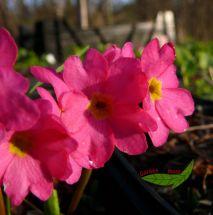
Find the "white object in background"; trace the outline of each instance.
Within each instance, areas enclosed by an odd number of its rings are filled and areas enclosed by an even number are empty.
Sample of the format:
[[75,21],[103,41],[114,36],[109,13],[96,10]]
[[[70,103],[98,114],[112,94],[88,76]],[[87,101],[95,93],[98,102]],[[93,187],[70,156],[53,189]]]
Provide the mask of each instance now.
[[83,30],[85,30],[89,28],[88,10],[88,0],[79,0],[77,1],[78,11],[78,21],[80,26],[79,27]]
[[155,25],[154,29],[153,38],[156,37],[159,39],[161,45],[165,44],[166,42],[170,41],[175,43],[176,39],[175,22],[174,14],[173,12],[168,10],[169,11],[162,12],[164,11],[159,11],[156,18]]
[[166,32],[170,40],[174,42],[176,41],[176,37],[175,22],[174,13],[171,11],[165,11],[164,14],[164,18],[165,22]]
[[47,62],[52,65],[56,64],[56,59],[54,55],[52,53],[48,53],[45,57]]

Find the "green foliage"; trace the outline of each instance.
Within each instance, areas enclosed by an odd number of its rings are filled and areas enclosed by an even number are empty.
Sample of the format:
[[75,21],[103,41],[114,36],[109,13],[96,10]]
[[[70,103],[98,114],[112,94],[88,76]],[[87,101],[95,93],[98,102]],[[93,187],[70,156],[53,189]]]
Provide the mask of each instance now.
[[74,46],[71,51],[71,53],[68,53],[68,56],[72,55],[76,55],[82,58],[84,58],[85,55],[87,51],[90,47],[88,46]]
[[20,48],[18,54],[17,63],[16,61],[15,67],[17,71],[22,71],[22,72],[26,71],[30,67],[35,65],[44,66],[49,66],[49,64],[46,57],[47,55],[38,56],[35,52],[27,50],[24,48]]
[[211,80],[209,72],[210,68],[213,68],[213,42],[208,43],[191,41],[186,43],[182,44],[176,46],[176,63],[178,67],[180,70],[183,80],[184,87],[186,87],[190,90],[197,96],[202,98],[207,99],[213,100],[213,89],[212,91],[213,85],[213,81]]
[[172,186],[173,189],[177,187],[183,183],[183,182],[187,180],[190,175],[191,174],[194,162],[195,161],[191,161],[190,163],[184,170],[181,174],[162,174],[156,173],[158,174],[153,174],[147,175],[142,177],[143,179],[144,180],[151,183],[162,186]]

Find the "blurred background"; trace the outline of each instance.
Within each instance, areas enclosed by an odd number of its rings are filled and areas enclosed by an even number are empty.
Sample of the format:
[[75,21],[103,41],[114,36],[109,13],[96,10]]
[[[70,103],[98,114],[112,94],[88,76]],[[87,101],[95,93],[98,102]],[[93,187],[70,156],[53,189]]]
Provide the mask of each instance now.
[[175,23],[177,31],[177,38],[179,41],[183,41],[188,38],[192,38],[204,41],[211,41],[213,34],[213,29],[211,28],[212,14],[212,0],[163,0],[165,1],[152,0],[76,0],[1,0],[0,15],[0,24],[5,26],[12,31],[18,37],[20,26],[27,27],[32,27],[39,21],[50,21],[57,18],[65,18],[72,27],[73,28],[77,28],[90,29],[96,27],[102,27],[108,25],[113,25],[127,23],[133,24],[139,22],[150,21],[154,22],[159,11],[171,10],[175,16]]
[[[177,63],[181,72],[184,85],[194,92],[198,96],[203,98],[213,100],[212,88],[213,84],[210,75],[213,65],[213,30],[212,25],[213,7],[212,0],[165,0],[163,1],[153,0],[50,0],[1,0],[0,5],[0,25],[4,26],[13,34],[20,48],[20,61],[24,56],[30,58],[28,63],[39,63],[34,54],[41,57],[44,64],[46,59],[51,64],[60,64],[65,58],[71,54],[79,54],[88,46],[97,48],[101,51],[105,50],[106,44],[115,43],[121,46],[127,41],[132,41],[136,49],[141,51],[146,43],[153,37],[158,37],[162,44],[169,40],[177,44]],[[26,65],[26,58],[22,63]],[[48,54],[45,59],[44,54]]]
[[[102,52],[113,43],[121,46],[127,41],[133,41],[136,54],[139,58],[144,47],[153,37],[158,37],[162,44],[168,41],[175,42],[177,74],[180,80],[180,85],[192,91],[196,106],[196,110],[193,116],[188,118],[191,127],[183,134],[177,134],[171,133],[167,143],[159,148],[155,148],[150,144],[149,150],[145,154],[138,156],[132,156],[122,155],[129,161],[121,169],[119,159],[115,156],[103,169],[95,170],[90,181],[76,214],[152,214],[147,212],[142,213],[137,209],[143,207],[146,200],[137,200],[142,196],[133,194],[140,190],[141,185],[133,190],[137,183],[128,171],[133,167],[137,175],[150,169],[157,169],[164,174],[170,169],[181,171],[188,165],[191,160],[195,161],[191,178],[175,190],[151,185],[154,191],[149,200],[157,205],[152,198],[160,194],[174,208],[181,214],[188,215],[194,214],[203,215],[212,215],[213,195],[213,109],[213,29],[212,25],[213,15],[213,0],[83,0],[0,0],[0,25],[6,27],[15,38],[19,47],[18,59],[15,66],[18,71],[29,77],[28,68],[33,65],[51,66],[56,68],[61,65],[68,55],[75,54],[83,57],[89,47],[95,47]],[[38,215],[42,204],[30,195],[20,208],[13,208],[13,214],[28,214],[29,209]],[[74,188],[62,183],[58,187],[62,212],[67,211]],[[149,185],[143,185],[141,193],[146,192],[142,190]],[[122,183],[126,177],[126,185]],[[36,81],[32,79],[32,86]],[[148,202],[147,206],[152,204]]]

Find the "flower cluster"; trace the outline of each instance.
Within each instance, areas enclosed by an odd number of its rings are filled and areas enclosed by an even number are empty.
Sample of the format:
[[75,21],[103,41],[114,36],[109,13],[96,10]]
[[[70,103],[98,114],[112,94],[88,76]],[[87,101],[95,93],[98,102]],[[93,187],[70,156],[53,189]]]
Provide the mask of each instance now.
[[64,63],[63,72],[59,73],[52,69],[35,66],[31,67],[31,73],[41,82],[49,84],[54,88],[55,97],[49,91],[42,87],[36,88],[40,98],[33,100],[26,95],[29,87],[29,81],[13,69],[17,53],[16,44],[8,32],[0,27],[0,82],[1,88],[0,97],[1,101],[0,112],[0,183],[4,185],[5,192],[11,199],[13,204],[19,205],[30,191],[43,201],[50,197],[53,187],[53,179],[62,180],[72,184],[79,180],[82,168],[100,168],[110,159],[115,147],[125,153],[132,155],[144,153],[147,149],[146,133],[149,135],[154,145],[159,146],[166,142],[170,129],[176,132],[183,132],[188,126],[185,116],[191,115],[194,109],[194,105],[191,95],[187,90],[180,88],[174,64],[175,56],[174,47],[169,43],[160,48],[158,40],[154,39],[144,49],[140,60],[135,57],[131,43],[126,43],[121,49],[114,45],[109,48],[102,54],[95,49],[89,49],[83,62],[78,56],[71,56]]

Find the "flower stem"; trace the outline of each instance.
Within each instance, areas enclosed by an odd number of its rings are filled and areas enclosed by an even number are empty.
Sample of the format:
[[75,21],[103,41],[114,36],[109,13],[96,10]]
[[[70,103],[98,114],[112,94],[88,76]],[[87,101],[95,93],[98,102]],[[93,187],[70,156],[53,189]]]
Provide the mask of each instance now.
[[11,205],[10,201],[8,197],[6,197],[6,207],[7,215],[11,215]]
[[57,191],[58,190],[54,189],[52,194],[50,198],[45,202],[44,203],[44,214],[47,215],[60,215],[60,210],[58,196]]
[[56,70],[57,73],[59,73],[63,71],[64,69],[64,65],[63,64],[59,66]]
[[24,200],[25,204],[26,204],[30,207],[36,211],[41,214],[43,214],[43,211],[41,210],[29,201],[26,199]]
[[43,84],[40,82],[35,82],[37,83],[33,86],[32,87],[29,91],[28,94],[31,95],[32,95],[34,91],[35,91],[37,87],[41,86]]
[[1,187],[0,189],[0,214],[2,215],[6,215],[6,213],[4,201]]
[[74,213],[77,208],[83,193],[87,185],[91,175],[92,171],[93,170],[83,169],[83,171],[80,179],[78,183],[75,191],[72,198],[71,203],[68,214],[71,215]]

